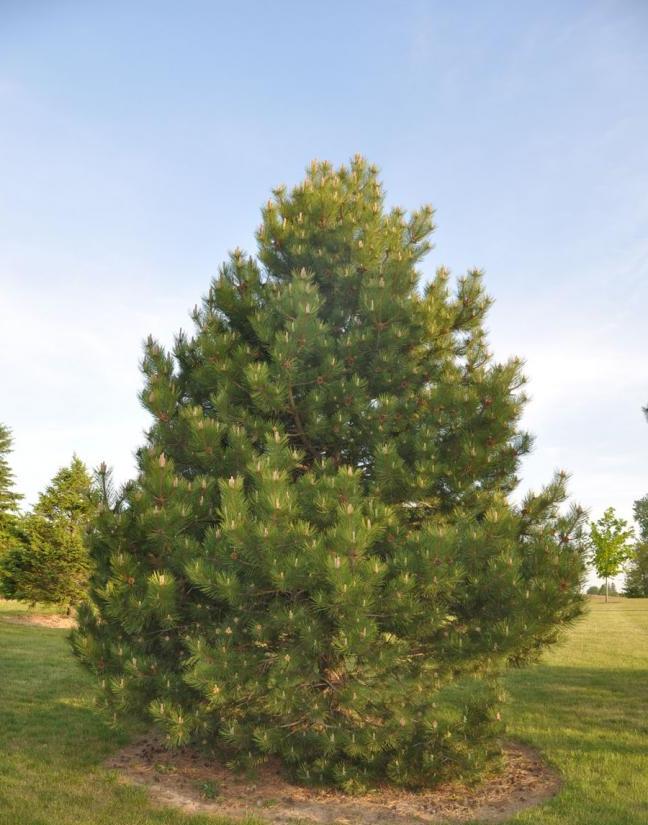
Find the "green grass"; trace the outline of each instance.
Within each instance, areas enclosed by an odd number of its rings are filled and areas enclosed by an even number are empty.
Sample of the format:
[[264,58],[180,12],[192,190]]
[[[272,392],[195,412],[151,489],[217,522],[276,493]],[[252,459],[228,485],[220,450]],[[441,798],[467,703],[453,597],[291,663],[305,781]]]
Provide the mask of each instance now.
[[[592,598],[588,615],[573,628],[565,642],[548,654],[540,665],[511,674],[508,680],[511,702],[508,711],[511,736],[538,746],[563,776],[564,786],[559,796],[544,806],[518,814],[511,822],[544,825],[641,825],[648,822],[648,600],[615,600],[607,605]],[[93,685],[70,655],[63,630],[16,625],[1,620],[26,608],[0,601],[0,821],[0,825],[201,825],[223,822],[214,817],[194,816],[152,806],[144,790],[120,784],[115,774],[103,769],[102,761],[125,742],[123,735],[112,730],[92,703]]]
[[26,612],[26,608],[0,600],[0,825],[189,825],[213,825],[224,820],[213,817],[185,815],[173,809],[155,808],[144,790],[119,783],[116,774],[103,768],[101,763],[127,740],[110,727],[101,712],[93,706],[93,683],[73,659],[66,640],[67,630],[10,624],[1,618]]
[[548,825],[643,825],[648,822],[648,599],[614,599],[607,604],[595,597],[589,600],[589,613],[572,628],[565,642],[545,655],[542,663],[530,669],[511,674],[507,680],[511,701],[508,712],[511,734],[538,747],[563,776],[564,786],[560,794],[547,805],[518,815],[512,822]]

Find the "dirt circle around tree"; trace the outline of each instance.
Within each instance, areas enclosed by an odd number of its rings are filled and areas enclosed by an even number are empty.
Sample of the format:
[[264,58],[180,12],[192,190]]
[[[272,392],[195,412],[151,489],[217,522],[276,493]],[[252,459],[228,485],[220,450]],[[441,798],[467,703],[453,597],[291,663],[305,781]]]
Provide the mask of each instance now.
[[64,616],[53,614],[38,614],[24,613],[26,614],[2,616],[1,620],[6,623],[22,625],[53,628],[60,629],[70,629],[76,627],[77,623],[76,619],[72,616]]
[[473,787],[449,782],[429,791],[411,792],[387,786],[359,796],[295,785],[286,780],[277,766],[270,763],[261,766],[253,779],[237,773],[189,748],[169,752],[155,736],[147,736],[126,747],[106,762],[107,767],[118,772],[121,780],[144,786],[148,789],[154,802],[179,808],[188,813],[207,813],[240,821],[251,816],[272,823],[311,822],[320,825],[379,825],[403,825],[414,822],[437,823],[457,823],[478,821],[486,823],[503,822],[521,810],[544,803],[559,792],[561,785],[559,774],[547,765],[534,749],[522,744],[509,742],[504,747],[504,767],[502,772]]

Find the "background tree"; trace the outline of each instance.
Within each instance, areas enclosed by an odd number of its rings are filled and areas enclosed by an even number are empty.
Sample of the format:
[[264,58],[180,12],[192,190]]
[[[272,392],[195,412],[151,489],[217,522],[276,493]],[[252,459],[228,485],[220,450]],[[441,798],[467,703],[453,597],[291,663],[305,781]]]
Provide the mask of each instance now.
[[632,549],[626,574],[624,594],[630,597],[648,597],[648,495],[634,502],[634,516],[639,529],[639,535],[636,543]]
[[582,610],[581,510],[559,511],[566,494],[564,474],[517,507],[511,500],[520,460],[530,449],[531,439],[518,425],[525,400],[520,360],[496,363],[486,345],[485,320],[490,301],[475,270],[452,285],[443,269],[420,291],[418,265],[430,246],[432,209],[387,211],[376,169],[357,157],[348,168],[314,162],[304,182],[289,193],[279,187],[263,211],[257,261],[234,251],[194,316],[194,337],[179,334],[172,354],[150,339],[145,349],[143,402],[155,419],[138,457],[139,474],[116,508],[103,507],[93,532],[90,602],[79,610],[80,628],[72,637],[76,653],[97,676],[113,711],[130,710],[157,721],[170,745],[194,740],[228,753],[239,764],[276,755],[303,781],[332,783],[350,790],[384,778],[411,788],[478,771],[493,758],[502,726],[497,678],[505,667],[533,659]]
[[10,549],[5,555],[0,574],[0,585],[5,596],[14,599],[71,606],[78,602],[86,590],[90,564],[86,541],[88,527],[97,508],[98,496],[84,463],[75,456],[69,466],[61,469],[40,497],[32,512],[24,517],[22,528],[27,541]]
[[590,558],[598,576],[605,580],[605,600],[608,601],[609,579],[620,573],[632,550],[631,540],[633,536],[633,530],[627,526],[627,522],[616,515],[614,508],[609,507],[597,522],[591,522],[589,534]]
[[7,458],[12,449],[12,438],[10,429],[0,423],[0,560],[3,555],[19,538],[19,502],[23,497],[14,490],[14,478]]

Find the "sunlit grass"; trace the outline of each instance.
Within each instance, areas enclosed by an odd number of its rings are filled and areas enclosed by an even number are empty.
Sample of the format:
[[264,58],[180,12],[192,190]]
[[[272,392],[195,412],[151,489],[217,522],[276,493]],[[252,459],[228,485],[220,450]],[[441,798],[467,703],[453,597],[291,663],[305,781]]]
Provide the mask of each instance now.
[[102,714],[93,707],[93,684],[71,656],[65,630],[18,625],[2,621],[2,617],[24,612],[26,607],[0,601],[0,825],[181,825],[219,822],[213,817],[189,816],[173,809],[154,808],[144,790],[119,783],[115,774],[105,770],[101,765],[107,756],[126,742],[124,736],[110,728]]
[[512,701],[509,708],[511,733],[539,747],[562,774],[565,786],[559,796],[547,805],[518,815],[513,822],[555,825],[640,825],[648,822],[648,599],[616,599],[607,604],[596,598],[589,601],[589,614],[572,628],[565,642],[545,656],[542,664],[513,674],[507,679]]
[[17,601],[8,601],[0,598],[0,616],[4,616],[8,617],[15,616],[27,616],[31,614],[46,615],[65,615],[66,610],[54,605],[37,604],[31,605],[27,602]]
[[[520,814],[510,822],[544,825],[641,825],[648,822],[648,600],[616,600],[607,605],[591,599],[589,614],[572,628],[565,643],[546,656],[542,664],[510,675],[507,681],[512,700],[508,709],[510,735],[537,745],[565,779],[560,796],[544,806]],[[93,684],[71,656],[65,638],[68,631],[12,624],[1,618],[26,611],[26,606],[0,602],[0,825],[168,825],[216,823],[220,820],[203,815],[192,816],[153,806],[144,790],[120,784],[115,775],[101,767],[106,757],[125,742],[124,735],[112,730],[92,702]]]

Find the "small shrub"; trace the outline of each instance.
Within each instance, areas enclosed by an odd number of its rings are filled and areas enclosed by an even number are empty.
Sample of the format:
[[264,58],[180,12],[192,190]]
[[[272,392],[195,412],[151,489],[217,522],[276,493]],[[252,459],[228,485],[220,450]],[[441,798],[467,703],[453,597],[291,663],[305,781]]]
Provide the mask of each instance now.
[[202,796],[206,799],[214,799],[218,797],[221,793],[219,785],[216,782],[208,780],[199,783],[198,788]]

